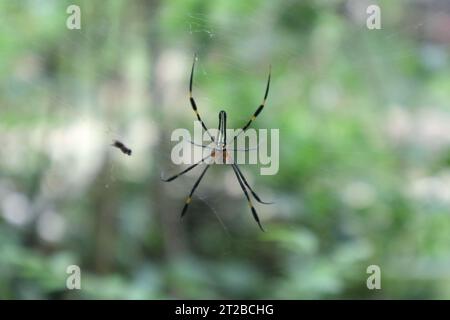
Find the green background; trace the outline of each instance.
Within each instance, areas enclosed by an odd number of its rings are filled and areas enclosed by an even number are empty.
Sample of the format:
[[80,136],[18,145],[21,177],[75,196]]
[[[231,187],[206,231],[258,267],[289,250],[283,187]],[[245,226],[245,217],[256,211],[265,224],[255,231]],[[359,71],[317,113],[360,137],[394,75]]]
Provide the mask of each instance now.
[[[305,299],[356,298],[371,299],[450,298],[450,111],[449,33],[450,7],[446,1],[380,1],[382,30],[369,30],[366,25],[368,1],[115,1],[14,1],[0,0],[0,299],[85,299],[248,298]],[[268,68],[272,64],[272,84],[266,107],[254,123],[254,128],[280,129],[280,168],[275,176],[260,176],[258,165],[242,165],[243,172],[263,199],[277,202],[269,206],[255,204],[267,233],[259,231],[230,167],[217,165],[209,169],[182,221],[178,215],[200,169],[167,184],[160,181],[161,172],[167,175],[183,169],[171,162],[171,132],[178,127],[192,130],[194,117],[188,101],[188,79],[194,53],[199,54],[193,90],[202,116],[209,127],[216,127],[218,111],[227,110],[229,128],[242,127],[259,105],[264,91]],[[66,29],[67,6],[74,3],[81,7],[81,30]],[[70,264],[81,266],[81,290],[66,290],[67,268]],[[381,267],[381,290],[369,290],[366,285],[368,265]],[[116,137],[134,149],[131,158],[108,146]]]

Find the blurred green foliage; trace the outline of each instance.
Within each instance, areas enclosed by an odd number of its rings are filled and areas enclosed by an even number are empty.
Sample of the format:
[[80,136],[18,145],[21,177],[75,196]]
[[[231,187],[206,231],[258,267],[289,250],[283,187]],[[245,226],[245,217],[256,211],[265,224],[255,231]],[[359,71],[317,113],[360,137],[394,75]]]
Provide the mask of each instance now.
[[[366,1],[145,1],[141,0],[77,1],[0,0],[0,299],[65,299],[266,298],[289,299],[333,298],[450,298],[450,178],[449,165],[450,111],[449,39],[444,27],[450,20],[450,8],[443,0],[420,4],[403,1],[377,1],[382,10],[382,30],[366,29]],[[159,174],[182,170],[170,161],[172,129],[191,128],[194,117],[187,100],[188,76],[194,52],[199,54],[194,90],[201,115],[210,127],[216,127],[218,111],[227,110],[229,127],[239,128],[255,110],[262,98],[268,66],[272,65],[272,85],[266,107],[254,124],[254,128],[280,129],[280,169],[275,176],[260,176],[257,165],[242,166],[260,196],[276,204],[256,207],[268,232],[260,233],[229,167],[212,167],[197,191],[188,214],[181,221],[178,214],[198,172],[165,185]],[[82,268],[81,290],[66,290],[67,266],[75,264]],[[367,267],[371,264],[381,266],[382,290],[367,290]],[[81,30],[66,29],[67,7],[72,3],[81,6]],[[129,158],[108,145],[118,137],[134,150]]]

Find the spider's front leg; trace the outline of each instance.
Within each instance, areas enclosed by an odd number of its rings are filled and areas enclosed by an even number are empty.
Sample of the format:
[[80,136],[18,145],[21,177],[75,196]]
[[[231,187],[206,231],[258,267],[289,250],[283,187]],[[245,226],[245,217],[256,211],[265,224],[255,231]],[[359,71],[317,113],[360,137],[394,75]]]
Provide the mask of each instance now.
[[214,142],[214,138],[210,133],[208,129],[205,124],[201,118],[197,108],[197,105],[192,93],[193,80],[195,65],[196,59],[197,61],[197,57],[195,54],[194,59],[191,71],[189,85],[189,100],[192,108],[198,120],[199,121],[200,121],[203,128],[207,133],[211,139]]

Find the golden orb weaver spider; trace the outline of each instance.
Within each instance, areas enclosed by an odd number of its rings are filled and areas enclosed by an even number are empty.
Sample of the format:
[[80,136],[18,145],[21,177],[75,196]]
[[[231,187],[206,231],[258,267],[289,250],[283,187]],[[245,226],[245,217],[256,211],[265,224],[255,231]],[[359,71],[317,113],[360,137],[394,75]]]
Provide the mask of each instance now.
[[[199,114],[196,102],[192,94],[192,88],[195,63],[197,58],[195,54],[191,71],[189,85],[189,98],[191,106],[198,120],[211,139],[216,145],[209,154],[198,162],[192,165],[175,175],[167,179],[161,178],[164,182],[169,182],[188,172],[209,158],[219,158],[226,164],[231,164],[239,184],[247,200],[253,216],[258,225],[262,231],[265,231],[262,225],[249,195],[248,189],[256,201],[262,204],[271,204],[271,202],[263,202],[250,186],[237,164],[231,157],[228,151],[227,145],[226,128],[226,122],[227,114],[223,110],[219,112],[219,119],[218,132],[216,138],[212,136]],[[252,123],[262,111],[265,105],[269,91],[271,76],[271,72],[269,67],[269,75],[263,100],[250,119],[241,129],[241,131],[232,139],[234,144],[239,135],[246,131]],[[193,194],[200,183],[206,172],[211,164],[207,162],[206,166],[192,188],[189,195],[186,200],[180,216],[184,216],[192,199]],[[198,145],[202,147],[208,147],[203,145]]]

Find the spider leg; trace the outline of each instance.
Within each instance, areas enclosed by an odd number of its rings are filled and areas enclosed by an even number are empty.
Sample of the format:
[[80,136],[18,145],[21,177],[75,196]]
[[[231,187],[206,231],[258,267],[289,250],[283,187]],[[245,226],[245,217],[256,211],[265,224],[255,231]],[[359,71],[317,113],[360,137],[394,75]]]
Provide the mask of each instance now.
[[190,140],[187,140],[189,143],[195,146],[196,146],[209,149],[215,150],[217,148],[212,147],[208,145],[209,146],[205,145],[196,143]]
[[211,164],[208,164],[203,171],[195,183],[190,193],[185,202],[185,204],[182,210],[181,216],[182,218],[185,214],[190,203],[192,199],[192,196],[196,189],[200,183],[202,179],[210,165]]
[[194,168],[205,160],[209,158],[212,155],[209,155],[205,157],[198,162],[190,166],[184,170],[177,174],[171,177],[166,179],[161,176],[161,180],[166,181],[164,182],[169,182],[176,179],[177,178],[182,175],[186,173]]
[[250,191],[255,199],[260,203],[263,204],[273,204],[273,202],[268,202],[262,201],[259,197],[253,190],[248,183],[246,179],[236,163],[232,164],[232,165],[236,170],[240,177],[243,182]]
[[258,216],[255,209],[254,208],[250,198],[246,189],[239,175],[234,166],[232,167],[236,175],[238,181],[247,199],[252,212],[252,214],[255,220],[258,224],[260,228],[264,233],[265,231],[261,224]]
[[192,89],[194,70],[195,64],[197,57],[195,54],[190,76],[189,91],[189,98],[191,106],[197,117],[198,121],[200,121],[203,128],[208,134],[212,141],[214,141],[214,139],[212,135],[209,132],[205,124],[201,118],[197,109],[197,106],[192,94]]
[[254,113],[250,119],[247,123],[241,130],[233,139],[233,143],[235,143],[239,135],[246,131],[251,124],[256,118],[260,113],[264,107],[266,102],[269,90],[271,77],[271,68],[269,68],[269,72],[267,84],[265,94],[263,100],[261,104]]

